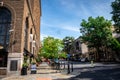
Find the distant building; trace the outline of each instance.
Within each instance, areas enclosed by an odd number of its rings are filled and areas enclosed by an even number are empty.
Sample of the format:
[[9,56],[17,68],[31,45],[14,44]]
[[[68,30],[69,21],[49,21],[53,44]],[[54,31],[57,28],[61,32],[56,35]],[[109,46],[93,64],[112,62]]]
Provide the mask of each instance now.
[[81,42],[80,38],[76,38],[78,39],[74,40],[74,55],[76,55],[80,57],[83,57],[84,54],[86,58],[87,56],[88,58],[88,49],[86,44]]
[[40,25],[41,7],[41,0],[0,0],[0,75],[4,75],[13,73],[20,72],[23,62],[25,58],[23,57],[28,56],[30,61],[32,57],[33,58],[36,57],[40,46]]
[[[113,32],[113,37],[115,37],[118,41],[120,44],[120,33],[117,33]],[[116,54],[115,57],[116,61],[119,61],[120,63],[120,51],[116,51],[115,54]],[[114,28],[113,26],[113,30],[114,32]]]
[[78,38],[74,40],[74,53],[80,55],[82,54],[81,47],[81,42],[79,38]]
[[120,43],[120,33],[113,33],[113,37],[115,37]]

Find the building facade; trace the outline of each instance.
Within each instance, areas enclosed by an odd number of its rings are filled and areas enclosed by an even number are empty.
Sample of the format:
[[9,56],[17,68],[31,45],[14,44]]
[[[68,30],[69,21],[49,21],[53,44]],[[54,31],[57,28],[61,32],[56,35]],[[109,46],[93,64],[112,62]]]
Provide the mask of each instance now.
[[28,58],[36,57],[40,47],[40,25],[41,7],[41,0],[0,0],[0,64],[0,75],[4,75],[13,73],[20,72],[24,60],[24,56],[28,55],[30,57]]
[[74,56],[76,56],[76,58],[88,58],[89,57],[88,53],[88,49],[86,44],[81,42],[81,40],[82,39],[78,38],[76,39],[75,39],[73,43],[74,48],[73,52],[74,50],[73,54],[74,52]]
[[81,42],[79,38],[75,39],[73,43],[74,49],[74,53],[80,55],[82,54],[81,47]]

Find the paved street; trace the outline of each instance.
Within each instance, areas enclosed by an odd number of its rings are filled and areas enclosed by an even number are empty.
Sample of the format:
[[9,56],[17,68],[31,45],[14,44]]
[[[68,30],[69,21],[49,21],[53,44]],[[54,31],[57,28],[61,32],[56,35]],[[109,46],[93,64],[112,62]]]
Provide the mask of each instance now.
[[89,63],[80,63],[82,62],[78,63],[80,62],[75,62],[74,65],[74,71],[70,73],[73,75],[75,74],[75,76],[73,77],[71,77],[67,79],[54,79],[57,80],[120,80],[120,75],[119,77],[120,73],[120,64],[112,63],[111,64],[109,63],[105,64],[107,63],[94,63],[93,66]]
[[73,73],[72,71],[70,74],[67,74],[67,65],[65,65],[65,69],[63,69],[64,67],[64,65],[61,66],[62,70],[60,71],[62,72],[51,69],[50,65],[49,67],[48,64],[44,62],[45,63],[43,63],[39,66],[37,70],[37,74],[30,74],[30,72],[28,72],[28,75],[23,76],[19,75],[6,77],[1,79],[2,80],[120,80],[120,76],[119,78],[120,72],[120,67],[119,69],[120,64],[108,64],[98,63],[94,63],[94,64],[92,67],[90,63],[85,63],[73,62],[74,64],[73,68],[74,67]]
[[[90,69],[86,68],[80,71],[78,71],[79,76],[78,74],[77,76],[66,79],[55,79],[58,80],[120,80],[120,68],[115,68],[111,69],[113,68],[109,69],[111,68],[105,69],[103,69],[99,70],[101,69],[97,70],[98,69],[94,70],[96,69]],[[80,70],[80,69],[79,68],[79,70]]]

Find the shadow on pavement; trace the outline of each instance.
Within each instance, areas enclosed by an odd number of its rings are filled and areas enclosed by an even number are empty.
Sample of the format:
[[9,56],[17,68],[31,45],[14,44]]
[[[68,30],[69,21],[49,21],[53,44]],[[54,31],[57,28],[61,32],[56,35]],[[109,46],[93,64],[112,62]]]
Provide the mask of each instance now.
[[103,70],[105,69],[101,70],[93,70],[82,72],[77,73],[80,74],[74,77],[72,77],[68,79],[53,79],[56,80],[120,80],[120,68],[117,68],[113,69],[107,69]]

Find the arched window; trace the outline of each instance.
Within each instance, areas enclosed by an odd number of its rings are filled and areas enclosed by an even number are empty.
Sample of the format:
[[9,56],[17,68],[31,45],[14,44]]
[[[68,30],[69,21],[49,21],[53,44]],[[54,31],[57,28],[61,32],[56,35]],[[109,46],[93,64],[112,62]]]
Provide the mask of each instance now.
[[11,25],[10,26],[11,22],[11,13],[8,9],[4,7],[0,7],[0,67],[6,67],[7,65],[7,54],[6,50],[8,49],[9,41],[9,34],[10,36],[9,32]]
[[24,46],[27,50],[28,38],[28,33],[29,21],[27,16],[26,19],[24,29],[24,35],[25,33],[24,38]]
[[4,48],[5,50],[8,46],[9,42],[9,32],[11,25],[10,26],[11,22],[11,13],[8,9],[4,7],[0,7],[0,47]]
[[[32,44],[33,38],[30,43],[30,51],[32,54]],[[30,34],[32,34],[32,27],[30,30]]]
[[30,34],[32,34],[32,27],[30,30]]

